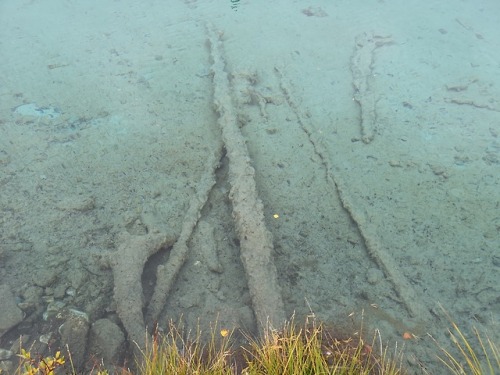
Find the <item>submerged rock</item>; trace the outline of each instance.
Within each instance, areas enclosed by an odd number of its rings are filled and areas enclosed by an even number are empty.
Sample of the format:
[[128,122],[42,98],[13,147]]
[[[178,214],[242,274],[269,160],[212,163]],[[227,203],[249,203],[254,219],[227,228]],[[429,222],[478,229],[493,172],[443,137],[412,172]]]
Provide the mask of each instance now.
[[[88,317],[85,313],[75,310],[70,309],[66,319],[63,324],[59,328],[59,332],[61,336],[61,341],[62,347],[69,349],[74,367],[78,370],[84,367],[87,348],[87,338],[89,330],[89,322]],[[69,359],[69,355],[67,352],[66,354]]]
[[125,341],[125,336],[124,334],[117,324],[108,319],[99,319],[93,323],[90,331],[89,344],[89,350],[91,354],[98,358],[102,358],[105,366],[106,367],[119,363],[123,352]]
[[0,285],[0,299],[1,303],[0,326],[0,337],[9,330],[14,327],[18,324],[23,320],[23,313],[21,309],[17,306],[17,302],[10,289],[9,285]]

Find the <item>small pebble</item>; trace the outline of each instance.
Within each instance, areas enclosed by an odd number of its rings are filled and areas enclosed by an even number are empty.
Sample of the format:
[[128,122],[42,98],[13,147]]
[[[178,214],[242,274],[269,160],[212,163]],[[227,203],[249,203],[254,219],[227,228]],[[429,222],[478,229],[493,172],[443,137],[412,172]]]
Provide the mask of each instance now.
[[378,283],[382,280],[384,275],[383,274],[380,270],[375,268],[372,268],[368,270],[366,275],[368,283],[372,284],[373,285]]

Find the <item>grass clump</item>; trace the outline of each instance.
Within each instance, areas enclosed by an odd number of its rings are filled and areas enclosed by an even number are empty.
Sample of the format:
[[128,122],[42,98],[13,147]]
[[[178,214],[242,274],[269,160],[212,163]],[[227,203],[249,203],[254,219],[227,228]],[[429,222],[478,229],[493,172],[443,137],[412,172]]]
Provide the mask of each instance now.
[[[172,324],[167,334],[156,334],[143,352],[143,358],[140,359],[137,374],[144,375],[177,374],[184,375],[196,374],[217,375],[231,375],[235,374],[252,375],[267,374],[271,375],[354,374],[359,375],[378,374],[397,375],[402,374],[400,353],[394,357],[389,356],[387,350],[379,347],[380,341],[367,343],[360,336],[340,338],[333,335],[333,331],[318,323],[313,319],[300,326],[295,324],[293,320],[285,325],[282,330],[268,330],[259,340],[248,335],[243,335],[244,343],[235,346],[232,333],[224,329],[219,332],[213,329],[210,333],[210,338],[206,344],[202,344],[201,333],[197,332],[192,340],[185,339],[180,329]],[[376,345],[381,351],[376,355],[373,349]]]
[[[202,336],[199,330],[192,339],[184,337],[180,328],[171,323],[168,332],[165,334],[157,332],[153,336],[142,353],[143,357],[138,360],[138,374],[145,375],[173,374],[184,375],[196,374],[217,375],[228,375],[233,374],[227,360],[228,356],[230,355],[229,346],[231,335],[228,331],[224,330],[226,334],[218,336],[213,328],[210,333],[210,338],[207,343],[203,344]],[[125,374],[132,374],[130,371]]]
[[468,339],[455,322],[451,321],[452,328],[449,332],[450,339],[459,355],[452,353],[439,344],[438,345],[443,354],[438,358],[452,374],[461,375],[467,374],[473,375],[500,374],[500,348],[486,335],[482,335],[477,328],[473,327],[473,339]]
[[[362,332],[344,336],[318,321],[313,316],[306,319],[305,324],[295,324],[293,319],[280,330],[267,330],[259,339],[238,331],[232,332],[226,329],[217,330],[214,325],[207,335],[203,335],[199,329],[192,334],[171,323],[167,332],[156,332],[146,344],[137,361],[136,370],[114,368],[113,373],[117,375],[163,375],[167,374],[184,375],[287,375],[403,375],[407,373],[402,365],[404,353],[396,347],[392,353],[383,345],[380,333],[376,331],[372,340],[366,341],[363,337]],[[442,354],[438,357],[443,365],[438,374],[444,374],[446,370],[455,375],[487,375],[500,374],[500,349],[494,342],[474,328],[472,338],[468,338],[452,320],[449,334],[454,347],[447,349],[435,340]],[[58,350],[54,356],[45,356],[33,357],[28,350],[21,349],[19,355],[20,361],[15,375],[47,375],[72,374],[109,375],[102,366],[93,365],[91,371],[79,372],[75,370],[68,350],[68,362]],[[423,367],[421,373],[427,373]]]
[[[125,369],[115,370],[114,374],[129,375],[163,375],[167,374],[184,375],[295,375],[337,374],[348,375],[398,375],[406,373],[401,368],[401,352],[396,351],[394,356],[389,355],[387,348],[383,349],[379,333],[368,343],[358,334],[342,337],[313,318],[307,318],[305,324],[297,325],[293,319],[280,330],[267,330],[259,339],[240,332],[231,332],[226,329],[217,330],[213,326],[207,337],[199,330],[191,335],[172,323],[166,332],[156,332],[146,344],[137,361],[136,370]],[[36,360],[32,358],[29,352],[22,350],[20,356],[21,362],[15,375],[32,375],[81,374],[74,369],[70,359],[70,367],[59,351],[54,357],[47,357]],[[87,373],[99,375],[108,375],[107,370],[94,367]]]
[[314,374],[340,374],[345,375],[354,374],[358,375],[379,374],[395,375],[404,373],[400,365],[400,355],[390,358],[386,349],[380,348],[379,354],[375,354],[373,349],[376,345],[376,339],[369,343],[365,341],[361,336],[345,337],[336,336],[331,329],[313,319],[312,322],[308,321],[302,326],[296,326],[293,321],[286,324],[282,331],[267,331],[262,340],[250,340],[250,348],[245,348],[246,368],[241,372],[246,375],[269,374],[287,374],[291,375]]

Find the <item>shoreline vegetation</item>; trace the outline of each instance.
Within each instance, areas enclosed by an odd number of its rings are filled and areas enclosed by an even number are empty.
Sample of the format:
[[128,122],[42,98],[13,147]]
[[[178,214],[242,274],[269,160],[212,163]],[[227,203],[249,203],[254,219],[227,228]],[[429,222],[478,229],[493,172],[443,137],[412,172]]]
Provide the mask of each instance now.
[[[293,318],[280,330],[267,329],[259,339],[238,330],[231,331],[215,324],[208,332],[187,332],[179,325],[171,324],[166,331],[157,330],[145,344],[140,346],[140,355],[129,368],[125,365],[108,368],[98,364],[91,365],[84,371],[74,368],[69,351],[58,350],[51,356],[39,357],[21,347],[16,375],[35,375],[80,374],[103,375],[117,374],[124,375],[196,374],[211,375],[231,375],[235,374],[252,375],[268,374],[275,375],[288,374],[292,375],[335,374],[355,375],[372,374],[401,375],[410,373],[405,365],[404,348],[384,345],[380,332],[376,330],[372,338],[364,338],[363,326],[351,335],[345,335],[318,321],[313,315],[299,325]],[[500,374],[500,348],[491,339],[474,328],[469,338],[454,322],[450,321],[449,337],[453,348],[447,348],[435,340],[437,356],[442,365],[441,374]],[[423,367],[421,374],[429,374]]]

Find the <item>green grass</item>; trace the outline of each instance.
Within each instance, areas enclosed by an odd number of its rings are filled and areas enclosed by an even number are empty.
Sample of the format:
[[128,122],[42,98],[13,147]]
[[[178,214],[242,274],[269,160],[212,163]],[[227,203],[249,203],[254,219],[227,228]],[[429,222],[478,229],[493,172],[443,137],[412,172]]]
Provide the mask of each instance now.
[[[170,324],[169,330],[166,334],[156,333],[150,342],[146,343],[146,349],[142,352],[143,358],[138,359],[138,374],[145,375],[172,374],[184,375],[195,374],[220,375],[233,374],[227,360],[230,354],[229,348],[231,336],[230,334],[224,336],[216,334],[215,329],[211,329],[209,343],[202,343],[202,338],[201,331],[196,332],[193,339],[184,338],[182,330],[177,327],[173,324]],[[128,375],[133,373],[126,372]]]
[[452,353],[440,344],[437,344],[441,351],[442,355],[438,357],[445,367],[449,370],[451,374],[464,375],[464,374],[471,375],[500,374],[500,351],[497,345],[486,335],[480,333],[477,328],[473,327],[472,339],[469,339],[455,323],[451,320],[452,329],[449,330],[449,336],[452,343],[458,353],[458,355]]
[[400,364],[399,354],[394,357],[389,356],[387,349],[380,347],[378,355],[374,350],[380,341],[378,336],[368,343],[359,334],[349,337],[338,335],[331,329],[313,319],[301,326],[295,325],[293,320],[285,325],[282,331],[268,331],[261,340],[249,340],[250,344],[249,348],[244,348],[245,352],[246,366],[244,373],[249,375],[266,374],[298,374],[354,374],[358,375],[369,374],[403,374]]
[[[197,331],[192,340],[185,339],[180,329],[172,325],[166,335],[159,334],[154,336],[152,341],[147,346],[138,362],[140,365],[137,373],[143,375],[178,374],[183,375],[196,374],[217,375],[234,374],[257,375],[263,374],[276,375],[333,374],[351,375],[378,374],[396,375],[404,374],[401,365],[401,353],[391,356],[386,348],[380,346],[381,340],[379,334],[368,343],[361,336],[343,337],[338,335],[331,329],[313,319],[308,319],[304,324],[298,325],[292,320],[285,325],[281,331],[269,330],[260,338],[254,338],[248,335],[244,335],[245,344],[233,346],[232,341],[233,334],[222,329],[220,333],[212,329],[208,343],[202,344],[201,333]],[[127,375],[133,374],[126,371]]]
[[[403,364],[403,352],[396,347],[391,350],[382,344],[382,339],[378,330],[370,340],[364,339],[362,331],[346,336],[317,321],[314,317],[309,317],[303,324],[296,324],[293,319],[280,330],[268,330],[259,339],[240,332],[230,332],[224,329],[218,330],[214,327],[205,335],[199,330],[190,334],[172,323],[165,333],[156,332],[146,344],[137,361],[136,370],[123,369],[113,374],[130,375],[163,375],[167,374],[190,375],[231,375],[235,374],[254,375],[305,375],[328,374],[357,375],[401,375],[406,374]],[[485,335],[474,329],[471,339],[467,337],[452,320],[449,334],[453,346],[449,350],[436,341],[441,353],[439,357],[443,367],[439,374],[469,374],[473,375],[500,374],[500,352],[498,346]],[[20,362],[16,375],[36,375],[77,374],[72,365],[70,356],[67,361],[58,351],[54,356],[34,358],[26,350],[20,350]],[[107,375],[106,370],[95,368],[88,373],[94,375]]]

